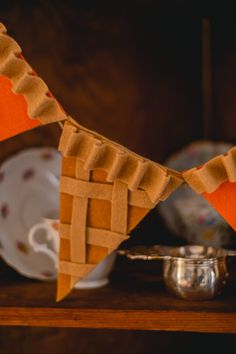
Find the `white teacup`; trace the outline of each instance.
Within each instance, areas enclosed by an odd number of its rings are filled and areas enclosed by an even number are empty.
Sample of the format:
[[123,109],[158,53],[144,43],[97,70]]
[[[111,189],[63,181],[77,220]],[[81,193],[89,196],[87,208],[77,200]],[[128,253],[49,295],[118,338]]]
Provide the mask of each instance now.
[[[42,217],[42,222],[34,225],[30,230],[28,236],[28,240],[34,251],[42,253],[46,255],[52,259],[55,268],[58,270],[58,263],[59,241],[59,220],[46,217]],[[109,283],[109,275],[113,268],[115,262],[116,256],[116,251],[114,251],[101,262],[97,265],[95,269],[84,278],[75,285],[75,289],[91,289],[98,288],[104,286]]]

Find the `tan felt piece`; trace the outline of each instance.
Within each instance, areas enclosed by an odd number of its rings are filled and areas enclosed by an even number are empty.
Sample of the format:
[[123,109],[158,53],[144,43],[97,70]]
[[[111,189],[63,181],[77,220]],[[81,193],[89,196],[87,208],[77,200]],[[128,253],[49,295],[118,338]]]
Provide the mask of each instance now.
[[30,118],[36,118],[44,124],[65,120],[67,116],[59,104],[49,91],[48,87],[42,79],[37,76],[35,72],[23,57],[21,48],[14,39],[7,35],[6,29],[2,23],[0,23],[0,75],[1,75],[9,79],[12,83],[13,87],[12,91],[16,94],[22,94],[25,98],[28,108],[28,114]]
[[94,267],[119,246],[121,242],[129,238],[128,234],[159,201],[166,198],[182,181],[178,174],[168,170],[161,166],[143,158],[93,132],[86,130],[73,121],[67,121],[64,126],[59,148],[63,154],[62,171],[60,186],[60,240],[59,269],[57,298],[58,302],[67,295],[76,283],[90,272]]
[[190,169],[182,173],[184,179],[196,192],[200,194],[207,193],[211,193],[215,191],[221,184],[227,181],[232,182],[236,182],[236,147],[232,147],[227,153],[223,155],[219,155],[214,158],[210,160],[202,166]]

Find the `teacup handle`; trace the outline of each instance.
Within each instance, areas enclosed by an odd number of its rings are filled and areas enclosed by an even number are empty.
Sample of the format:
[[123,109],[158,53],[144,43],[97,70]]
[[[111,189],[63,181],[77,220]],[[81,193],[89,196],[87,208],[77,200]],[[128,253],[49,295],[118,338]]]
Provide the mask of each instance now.
[[160,260],[167,259],[171,257],[171,252],[173,249],[173,247],[166,246],[162,246],[154,245],[156,246],[151,246],[147,247],[143,246],[136,246],[129,250],[118,250],[118,254],[123,255],[132,260]]
[[49,249],[46,243],[40,243],[35,239],[36,233],[37,235],[38,230],[44,230],[45,232],[46,240],[50,241],[51,240],[53,239],[53,236],[48,225],[41,223],[33,226],[30,230],[28,236],[29,244],[31,245],[35,252],[40,252],[47,255],[48,256],[53,259],[53,260],[56,266],[58,262],[58,258],[57,253],[50,249]]

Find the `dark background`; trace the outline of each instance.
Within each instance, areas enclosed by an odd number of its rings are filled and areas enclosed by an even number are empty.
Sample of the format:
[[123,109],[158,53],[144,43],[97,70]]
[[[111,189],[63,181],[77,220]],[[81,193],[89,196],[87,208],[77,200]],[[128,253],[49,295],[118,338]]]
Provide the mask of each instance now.
[[[0,3],[0,19],[8,29],[9,34],[13,36],[23,48],[24,56],[45,81],[67,112],[85,126],[98,131],[139,153],[161,163],[172,153],[191,141],[202,139],[204,123],[202,118],[201,99],[201,18],[207,16],[211,21],[212,32],[213,78],[213,93],[214,113],[210,131],[210,139],[236,143],[235,117],[236,113],[236,26],[233,2],[158,0],[152,1],[62,1],[10,1]],[[227,348],[228,353],[234,352],[235,336],[111,331],[47,329],[7,329],[2,328],[0,332],[0,353],[45,353],[120,353],[180,353],[202,351],[204,340],[213,347],[210,349],[217,353]],[[0,150],[0,161],[18,150],[31,146],[48,145],[57,146],[60,133],[59,127],[55,124],[26,133],[2,143]],[[144,233],[155,234],[155,240],[163,241],[162,225],[153,211],[143,222],[136,233],[137,243],[149,243],[153,236],[147,240]]]
[[[98,131],[147,157],[162,163],[167,156],[191,141],[203,138],[203,122],[201,116],[201,20],[204,15],[210,18],[212,30],[214,120],[209,138],[234,142],[236,138],[236,132],[233,128],[236,105],[234,97],[236,69],[235,63],[236,57],[236,24],[232,6],[205,2],[183,1],[114,1],[109,3],[97,1],[84,2],[80,1],[10,1],[4,5],[0,4],[0,20],[4,22],[9,32],[21,44],[25,56],[38,73],[42,76],[67,112],[88,128]],[[48,136],[50,130],[46,127],[43,131]],[[32,133],[26,133],[26,140]]]

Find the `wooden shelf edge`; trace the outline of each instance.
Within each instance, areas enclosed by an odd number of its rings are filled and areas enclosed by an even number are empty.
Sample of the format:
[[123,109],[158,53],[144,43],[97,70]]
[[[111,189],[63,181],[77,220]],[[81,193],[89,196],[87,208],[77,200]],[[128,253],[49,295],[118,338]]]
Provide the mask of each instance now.
[[6,308],[0,308],[0,326],[23,326],[46,327],[64,327],[104,329],[145,330],[168,331],[194,332],[209,333],[236,333],[236,313],[204,312],[174,311],[130,310],[90,309],[82,309],[46,308]]

